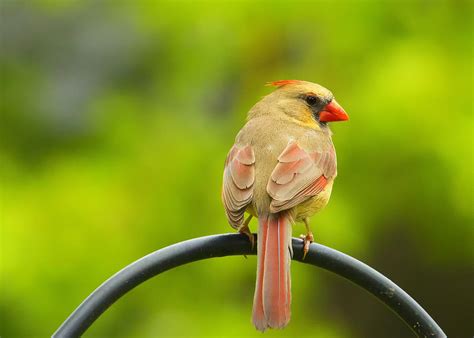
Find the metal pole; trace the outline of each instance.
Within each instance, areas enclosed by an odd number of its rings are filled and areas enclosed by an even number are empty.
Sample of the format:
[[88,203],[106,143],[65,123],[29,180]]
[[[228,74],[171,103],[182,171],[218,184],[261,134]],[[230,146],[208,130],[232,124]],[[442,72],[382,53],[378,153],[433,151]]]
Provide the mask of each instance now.
[[[192,239],[175,244],[156,251],[130,264],[107,280],[82,302],[79,306],[64,322],[53,335],[53,337],[77,337],[83,334],[102,313],[123,295],[141,283],[165,271],[184,264],[208,258],[236,255],[251,255],[256,254],[256,249],[252,250],[248,239],[245,235],[235,234],[223,234]],[[383,302],[405,322],[418,337],[446,337],[443,331],[421,306],[404,291],[380,273],[363,263],[338,251],[313,242],[306,257],[302,262],[302,243],[300,239],[293,238],[292,242],[294,255],[293,259],[304,263],[313,265],[326,269],[346,278],[369,292]]]

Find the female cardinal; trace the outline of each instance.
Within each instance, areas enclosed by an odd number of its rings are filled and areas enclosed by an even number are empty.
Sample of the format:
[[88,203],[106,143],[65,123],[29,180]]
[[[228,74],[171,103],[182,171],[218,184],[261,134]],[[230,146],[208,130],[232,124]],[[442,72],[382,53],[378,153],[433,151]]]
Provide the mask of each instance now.
[[[248,227],[251,217],[256,216],[259,222],[257,252],[258,257],[256,286],[254,298],[252,320],[258,330],[263,331],[268,328],[283,328],[289,323],[291,297],[290,264],[292,252],[291,242],[292,224],[296,221],[304,221],[308,233],[304,237],[304,257],[313,238],[309,225],[309,218],[327,204],[336,174],[336,157],[328,122],[348,120],[348,116],[341,106],[336,102],[331,92],[322,86],[310,82],[294,80],[283,80],[270,83],[278,88],[258,102],[248,113],[247,122],[237,135],[235,142],[226,159],[223,180],[222,198],[228,220],[232,227],[249,236],[252,243],[254,238]],[[249,217],[244,221],[244,214],[247,210]]]

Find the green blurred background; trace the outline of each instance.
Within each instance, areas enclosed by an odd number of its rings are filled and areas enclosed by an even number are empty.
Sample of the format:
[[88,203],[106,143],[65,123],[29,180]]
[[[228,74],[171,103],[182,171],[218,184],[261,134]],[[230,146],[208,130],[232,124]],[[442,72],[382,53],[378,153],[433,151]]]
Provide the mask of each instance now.
[[[472,1],[324,1],[320,2],[274,1],[193,2],[123,1],[1,1],[1,149],[1,337],[49,336],[79,303],[104,280],[129,263],[154,250],[189,238],[232,231],[226,221],[219,197],[224,158],[251,105],[272,89],[263,85],[266,81],[297,78],[317,82],[331,89],[352,120],[332,126],[340,171],[329,206],[312,220],[317,241],[361,259],[388,276],[417,300],[451,337],[473,336],[473,142]],[[213,337],[263,337],[250,324],[256,262],[255,257],[230,257],[195,263],[172,270],[132,291],[111,308],[86,332],[88,337]],[[410,337],[410,330],[391,312],[363,290],[325,271],[293,263],[293,318],[286,330],[265,332],[265,337]],[[303,233],[303,226],[297,225],[293,235]]]

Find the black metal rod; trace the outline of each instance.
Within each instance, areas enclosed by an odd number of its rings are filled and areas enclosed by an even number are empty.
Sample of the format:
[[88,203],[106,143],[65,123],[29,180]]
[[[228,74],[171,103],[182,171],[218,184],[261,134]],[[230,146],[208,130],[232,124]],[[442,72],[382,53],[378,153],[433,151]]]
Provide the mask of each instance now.
[[[245,235],[235,234],[223,234],[193,239],[175,244],[156,251],[130,264],[107,280],[82,302],[79,306],[64,322],[53,335],[53,337],[77,337],[83,334],[103,312],[122,296],[141,283],[165,271],[184,264],[208,258],[236,255],[249,255],[256,254],[256,249],[252,250],[248,239]],[[380,273],[363,263],[338,251],[313,242],[304,261],[302,259],[302,240],[293,238],[294,260],[320,267],[344,277],[363,288],[383,302],[405,322],[418,337],[446,337],[443,331],[421,306],[416,302],[404,291]]]

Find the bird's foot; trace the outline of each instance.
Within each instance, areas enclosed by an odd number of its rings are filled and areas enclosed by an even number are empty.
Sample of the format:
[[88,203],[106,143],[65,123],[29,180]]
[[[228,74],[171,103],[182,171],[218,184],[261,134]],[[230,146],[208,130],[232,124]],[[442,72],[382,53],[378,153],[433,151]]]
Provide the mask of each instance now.
[[251,247],[253,251],[253,249],[255,244],[255,240],[254,236],[251,232],[248,226],[244,226],[239,229],[239,233],[244,234],[248,237],[251,244]]
[[253,251],[255,243],[255,238],[253,234],[251,232],[248,225],[249,224],[252,217],[252,215],[249,215],[249,216],[240,227],[239,230],[238,228],[239,233],[244,234],[248,237],[251,244],[251,248]]
[[309,250],[309,248],[310,244],[314,241],[314,237],[311,231],[310,231],[305,235],[300,235],[300,237],[303,241],[304,246],[303,247],[303,260],[304,260]]

